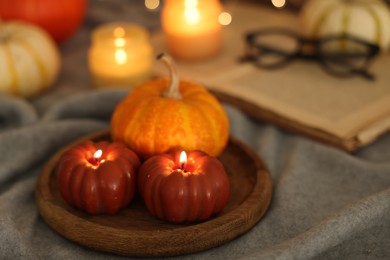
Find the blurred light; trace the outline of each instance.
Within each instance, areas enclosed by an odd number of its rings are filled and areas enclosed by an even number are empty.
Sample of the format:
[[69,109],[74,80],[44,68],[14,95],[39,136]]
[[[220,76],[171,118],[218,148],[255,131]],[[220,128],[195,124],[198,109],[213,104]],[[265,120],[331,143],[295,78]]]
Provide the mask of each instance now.
[[114,41],[114,45],[117,47],[124,47],[126,44],[126,40],[123,38],[116,38]]
[[232,20],[232,17],[230,13],[226,12],[223,12],[219,15],[218,20],[220,24],[225,26],[230,24]]
[[200,15],[198,9],[194,8],[195,9],[186,9],[185,12],[185,17],[186,21],[190,24],[197,24],[200,20]]
[[145,0],[145,5],[147,9],[153,10],[158,8],[160,4],[160,1],[158,0]]
[[198,6],[198,0],[185,0],[185,7],[188,8],[197,8]]
[[280,8],[284,6],[286,2],[285,0],[272,0],[272,3],[275,7]]
[[200,14],[198,8],[198,1],[196,0],[185,0],[185,18],[188,23],[194,25],[200,22]]
[[121,27],[117,27],[115,28],[113,33],[115,38],[119,38],[124,37],[125,33],[125,32],[124,28]]
[[118,64],[125,64],[127,61],[127,54],[125,50],[121,49],[117,49],[115,52],[115,59]]

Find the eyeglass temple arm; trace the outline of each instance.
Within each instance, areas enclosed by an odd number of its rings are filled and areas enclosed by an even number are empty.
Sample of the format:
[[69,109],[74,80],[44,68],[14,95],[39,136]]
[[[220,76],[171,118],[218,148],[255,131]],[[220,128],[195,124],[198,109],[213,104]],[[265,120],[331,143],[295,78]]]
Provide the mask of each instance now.
[[350,72],[357,74],[358,74],[367,79],[371,81],[374,81],[375,79],[375,75],[372,73],[366,70],[361,69],[359,70],[353,70]]

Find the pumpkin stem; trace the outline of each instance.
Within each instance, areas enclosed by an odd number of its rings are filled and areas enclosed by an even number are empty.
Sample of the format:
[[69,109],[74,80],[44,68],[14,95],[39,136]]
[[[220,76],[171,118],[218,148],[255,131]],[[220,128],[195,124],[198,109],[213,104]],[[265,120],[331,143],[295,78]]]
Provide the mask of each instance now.
[[170,81],[169,85],[167,89],[163,94],[164,97],[177,99],[181,99],[182,97],[180,93],[179,88],[180,83],[178,75],[175,64],[173,60],[170,56],[163,53],[162,53],[157,56],[157,60],[162,60],[167,66],[170,72]]

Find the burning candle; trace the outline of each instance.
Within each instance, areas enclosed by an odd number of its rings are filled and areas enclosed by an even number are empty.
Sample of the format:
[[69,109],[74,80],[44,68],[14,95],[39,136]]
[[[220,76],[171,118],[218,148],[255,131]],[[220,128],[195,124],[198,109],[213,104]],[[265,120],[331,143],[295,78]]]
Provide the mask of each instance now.
[[174,224],[183,223],[199,222],[206,220],[212,216],[221,212],[228,202],[230,191],[229,179],[223,165],[218,159],[198,150],[186,152],[179,150],[173,150],[169,152],[153,156],[146,160],[142,165],[138,173],[138,189],[142,197],[149,212],[158,218]]
[[89,50],[89,68],[91,73],[93,84],[98,87],[131,86],[142,82],[150,78],[153,58],[153,52],[149,40],[149,34],[145,29],[137,25],[125,23],[120,24],[116,23],[111,23],[100,26],[92,32],[92,44]]
[[92,215],[99,214],[115,214],[122,208],[128,205],[134,197],[136,185],[136,172],[140,164],[140,161],[137,155],[123,144],[118,142],[110,143],[105,141],[94,143],[90,141],[85,141],[67,150],[61,155],[57,171],[57,181],[60,193],[64,200],[71,206],[83,210]]
[[222,46],[222,27],[218,20],[218,16],[222,13],[222,6],[218,0],[166,0],[162,12],[162,25],[165,35],[168,48],[170,52],[175,58],[189,60],[198,60],[208,58],[217,54],[220,50]]

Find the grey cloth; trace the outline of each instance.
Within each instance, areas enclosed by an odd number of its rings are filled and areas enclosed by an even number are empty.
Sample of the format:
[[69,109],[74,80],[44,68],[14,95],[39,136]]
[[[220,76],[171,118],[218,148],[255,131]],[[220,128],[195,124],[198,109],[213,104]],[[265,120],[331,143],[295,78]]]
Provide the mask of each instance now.
[[[195,254],[179,257],[185,259],[237,258],[252,259],[327,259],[331,258],[354,259],[387,259],[390,255],[390,136],[387,134],[371,145],[354,154],[349,154],[277,128],[271,125],[251,119],[237,109],[225,104],[231,123],[231,135],[237,137],[252,148],[264,161],[271,173],[274,185],[274,191],[271,205],[265,216],[249,232],[219,247]],[[2,126],[0,135],[0,254],[2,259],[103,259],[118,257],[78,246],[59,235],[48,226],[40,216],[35,204],[34,193],[37,178],[42,167],[54,152],[78,137],[99,130],[108,128],[110,115],[116,104],[127,94],[128,90],[89,90],[63,98],[47,108],[39,117],[35,111],[41,100],[37,99],[34,105],[22,100],[3,96],[2,111],[14,111],[17,117],[1,116]]]
[[[274,191],[270,207],[264,217],[247,233],[219,247],[195,254],[173,257],[183,259],[390,259],[390,133],[386,134],[370,145],[353,154],[349,154],[299,135],[291,133],[264,122],[249,118],[237,108],[224,104],[231,123],[231,134],[252,148],[265,163],[272,175]],[[87,249],[63,238],[49,227],[40,216],[36,206],[34,194],[37,179],[43,166],[54,152],[85,134],[109,128],[109,119],[116,104],[129,92],[125,89],[97,90],[90,87],[86,62],[89,29],[87,24],[94,24],[98,21],[89,19],[84,27],[68,42],[61,46],[63,57],[63,67],[59,78],[52,90],[31,100],[2,95],[0,101],[0,259],[120,259],[121,257]],[[94,12],[92,19],[99,15]]]

